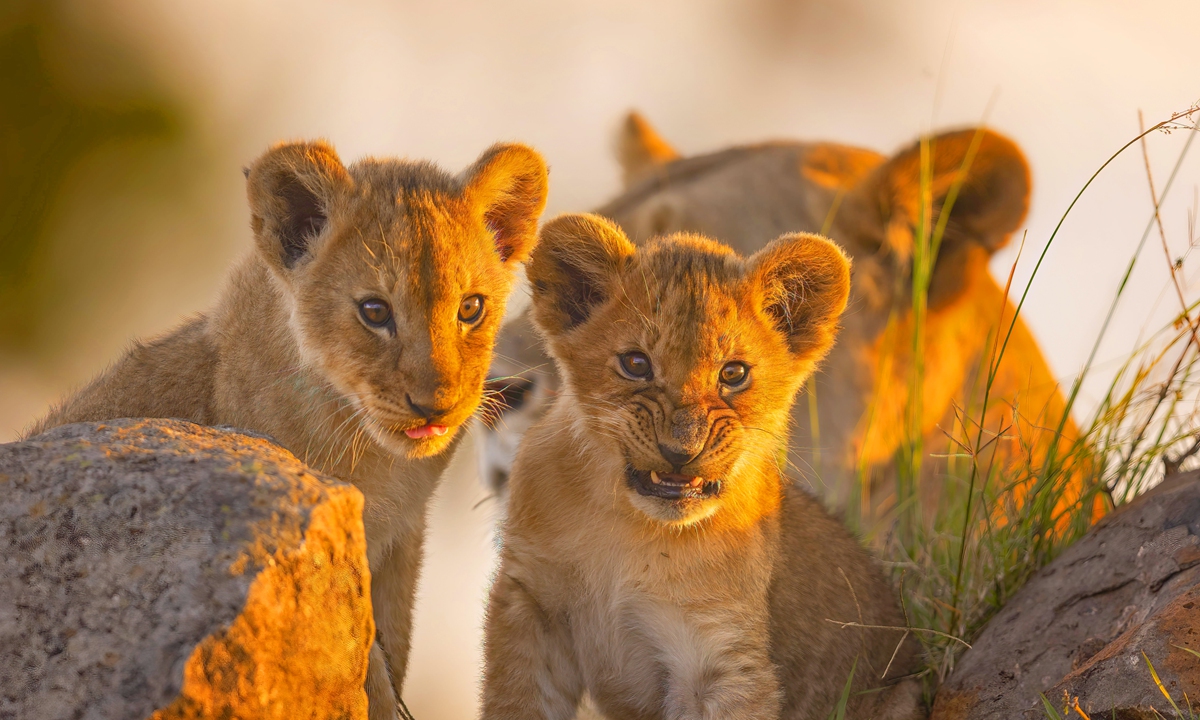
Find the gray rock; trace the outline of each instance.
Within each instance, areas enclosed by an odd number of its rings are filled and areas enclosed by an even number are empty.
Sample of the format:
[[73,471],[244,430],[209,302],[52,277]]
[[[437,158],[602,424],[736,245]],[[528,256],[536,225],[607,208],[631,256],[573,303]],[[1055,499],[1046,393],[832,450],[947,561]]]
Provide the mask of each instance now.
[[119,420],[63,426],[24,442],[0,445],[0,698],[0,719],[242,717],[366,717],[366,700],[362,688],[373,627],[361,513],[362,497],[355,488],[319,477],[287,452],[260,437],[169,420]]
[[1047,718],[1040,699],[1042,693],[1060,711],[1073,700],[1092,718],[1133,720],[1176,716],[1152,676],[1146,661],[1152,663],[1164,686],[1186,714],[1183,698],[1186,693],[1200,714],[1200,659],[1186,650],[1200,651],[1200,472],[1176,475],[1140,498],[1113,513],[1037,575],[993,618],[938,693],[933,714],[934,720]]

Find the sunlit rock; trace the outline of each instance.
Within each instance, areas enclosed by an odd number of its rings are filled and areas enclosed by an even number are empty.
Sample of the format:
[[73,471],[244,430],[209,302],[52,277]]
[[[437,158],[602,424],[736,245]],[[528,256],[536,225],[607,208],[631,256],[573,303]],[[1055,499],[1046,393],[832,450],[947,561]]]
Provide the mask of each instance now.
[[120,420],[64,426],[25,442],[0,445],[0,697],[0,718],[366,718],[364,679],[373,625],[359,491],[317,476],[296,458],[264,438],[169,420]]

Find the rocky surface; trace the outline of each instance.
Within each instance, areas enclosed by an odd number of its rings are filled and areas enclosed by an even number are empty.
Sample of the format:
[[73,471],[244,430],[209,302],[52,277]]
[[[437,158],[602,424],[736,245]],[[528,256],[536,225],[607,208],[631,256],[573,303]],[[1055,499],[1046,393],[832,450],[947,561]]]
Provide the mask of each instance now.
[[991,621],[939,692],[933,712],[934,720],[1047,718],[1040,699],[1042,693],[1067,718],[1081,718],[1074,702],[1091,718],[1134,720],[1177,716],[1150,671],[1151,663],[1166,690],[1186,715],[1185,694],[1200,715],[1200,658],[1188,651],[1200,652],[1200,472],[1175,476],[1105,519],[1034,578]]
[[169,420],[121,420],[61,427],[24,442],[0,445],[0,680],[0,719],[135,718],[366,718],[366,698],[362,689],[373,628],[361,512],[363,499],[355,488],[315,476],[305,465],[264,438]]

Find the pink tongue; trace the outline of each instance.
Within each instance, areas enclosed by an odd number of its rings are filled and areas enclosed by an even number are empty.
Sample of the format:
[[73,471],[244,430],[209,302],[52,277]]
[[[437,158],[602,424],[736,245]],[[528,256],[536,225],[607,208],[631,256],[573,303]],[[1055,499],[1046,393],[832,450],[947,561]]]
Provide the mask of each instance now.
[[405,430],[407,436],[413,439],[418,439],[445,435],[448,431],[447,426],[439,425],[426,425],[421,427]]

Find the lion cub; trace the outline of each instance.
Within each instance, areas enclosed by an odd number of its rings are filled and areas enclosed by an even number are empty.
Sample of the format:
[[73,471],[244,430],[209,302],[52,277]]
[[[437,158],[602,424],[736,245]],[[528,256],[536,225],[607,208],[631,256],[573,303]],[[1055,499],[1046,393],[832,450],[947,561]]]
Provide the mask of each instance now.
[[785,235],[747,259],[704,237],[679,233],[635,248],[616,226],[594,215],[561,216],[544,227],[527,269],[532,284],[534,316],[565,383],[546,418],[527,434],[515,459],[500,568],[487,611],[483,718],[570,718],[585,691],[602,713],[611,718],[825,718],[854,672],[849,718],[918,718],[921,703],[914,679],[895,684],[914,664],[893,589],[867,553],[814,499],[793,487],[779,471],[792,399],[831,345],[849,290],[849,264],[839,248],[816,235]]
[[478,408],[495,337],[517,266],[531,251],[547,191],[547,168],[539,154],[521,145],[494,145],[461,175],[452,176],[425,162],[368,158],[346,167],[327,143],[280,144],[263,155],[246,171],[255,251],[235,269],[216,307],[149,344],[136,344],[122,359],[34,426],[31,435],[63,423],[134,416],[177,417],[208,425],[231,425],[266,433],[319,470],[354,484],[362,491],[377,640],[371,651],[367,684],[371,719],[395,717],[409,652],[411,617],[429,499],[466,422]]

